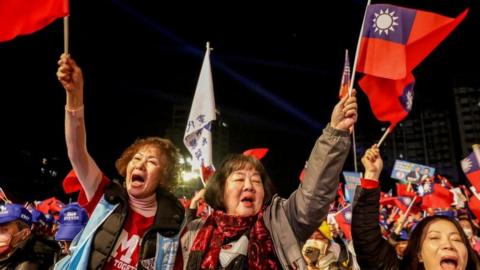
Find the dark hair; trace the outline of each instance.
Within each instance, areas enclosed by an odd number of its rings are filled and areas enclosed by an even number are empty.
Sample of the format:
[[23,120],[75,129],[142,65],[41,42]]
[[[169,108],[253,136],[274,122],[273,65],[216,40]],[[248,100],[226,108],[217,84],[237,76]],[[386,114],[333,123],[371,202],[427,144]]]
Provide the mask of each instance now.
[[462,215],[457,217],[459,221],[465,220],[466,221],[469,223],[472,229],[472,232],[474,236],[477,236],[478,230],[477,231],[477,226],[473,223],[471,217],[470,217],[467,215]]
[[226,179],[235,171],[246,168],[250,166],[259,172],[262,182],[265,194],[263,204],[267,205],[270,201],[275,193],[274,187],[264,167],[260,161],[254,157],[241,154],[233,154],[226,157],[223,161],[220,167],[208,181],[205,193],[205,199],[206,203],[216,210],[226,211],[223,198]]
[[115,164],[118,172],[122,177],[126,177],[126,171],[128,163],[132,160],[133,156],[142,148],[146,146],[152,146],[157,147],[160,151],[161,155],[163,155],[164,159],[162,162],[163,167],[162,178],[160,182],[160,186],[167,189],[173,187],[176,183],[178,176],[179,167],[178,163],[179,157],[179,150],[170,140],[157,137],[148,137],[144,138],[138,139],[132,144],[124,150],[122,154],[117,160]]
[[457,229],[462,240],[466,247],[468,256],[467,262],[466,269],[472,270],[479,269],[478,267],[479,263],[478,258],[475,252],[471,246],[462,228],[459,223],[456,219],[445,216],[440,216],[430,216],[425,218],[418,223],[415,228],[412,232],[409,238],[408,244],[404,253],[400,269],[419,270],[425,270],[424,265],[419,260],[418,255],[421,251],[421,247],[426,236],[426,233],[431,223],[438,220],[444,220],[452,223]]
[[28,229],[32,228],[28,224],[20,220],[15,220],[13,223],[16,225],[18,230]]

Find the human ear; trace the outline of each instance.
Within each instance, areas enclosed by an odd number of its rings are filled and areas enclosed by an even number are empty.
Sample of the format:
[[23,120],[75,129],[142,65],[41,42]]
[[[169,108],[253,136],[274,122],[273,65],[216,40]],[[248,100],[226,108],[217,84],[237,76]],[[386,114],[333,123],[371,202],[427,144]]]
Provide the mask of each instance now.
[[21,237],[21,239],[22,241],[27,239],[30,235],[31,234],[31,230],[29,229],[24,229],[23,231],[26,233],[23,233],[23,237]]

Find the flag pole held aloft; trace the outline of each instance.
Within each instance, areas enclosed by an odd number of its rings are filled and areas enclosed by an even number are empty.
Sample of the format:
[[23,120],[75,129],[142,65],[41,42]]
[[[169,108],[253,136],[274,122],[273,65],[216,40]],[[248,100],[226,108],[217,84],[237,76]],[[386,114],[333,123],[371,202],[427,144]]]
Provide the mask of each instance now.
[[212,158],[212,122],[216,120],[214,95],[210,61],[210,53],[211,49],[208,41],[206,44],[206,50],[194,96],[187,123],[183,140],[186,147],[192,156],[192,168],[200,170],[201,179],[204,185],[210,175],[214,173],[214,168]]

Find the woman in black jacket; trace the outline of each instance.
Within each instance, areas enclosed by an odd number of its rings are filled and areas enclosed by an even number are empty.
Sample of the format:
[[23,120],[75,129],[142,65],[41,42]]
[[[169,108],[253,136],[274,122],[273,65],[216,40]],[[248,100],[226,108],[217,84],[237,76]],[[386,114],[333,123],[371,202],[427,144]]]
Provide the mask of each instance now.
[[412,232],[402,260],[397,257],[394,247],[389,244],[387,240],[382,238],[380,227],[378,223],[380,191],[378,181],[380,173],[383,167],[383,163],[377,146],[373,145],[365,154],[361,160],[365,168],[365,174],[361,182],[361,186],[357,188],[352,213],[352,236],[358,263],[362,269],[414,270],[421,269],[431,270],[436,269],[474,270],[480,268],[478,260],[458,222],[454,219],[443,216],[434,216],[425,218],[419,222]]

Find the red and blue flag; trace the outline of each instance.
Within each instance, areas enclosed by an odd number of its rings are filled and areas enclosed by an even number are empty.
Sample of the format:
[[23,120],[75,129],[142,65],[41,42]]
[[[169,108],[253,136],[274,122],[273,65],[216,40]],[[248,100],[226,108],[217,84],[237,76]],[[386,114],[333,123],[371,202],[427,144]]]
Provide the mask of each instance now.
[[473,145],[473,152],[468,156],[461,161],[461,165],[462,169],[470,183],[474,186],[477,191],[480,191],[480,160],[479,162],[480,156],[480,150],[478,145]]
[[385,4],[374,4],[368,6],[365,18],[356,71],[366,74],[359,82],[360,87],[367,94],[375,117],[381,121],[389,121],[392,128],[407,116],[412,107],[414,93],[413,88],[415,79],[411,72],[443,39],[447,37],[450,33],[464,18],[469,10],[464,11],[456,19],[429,12]]

